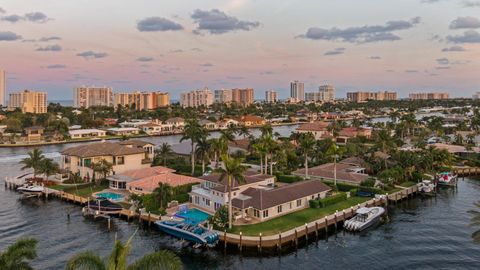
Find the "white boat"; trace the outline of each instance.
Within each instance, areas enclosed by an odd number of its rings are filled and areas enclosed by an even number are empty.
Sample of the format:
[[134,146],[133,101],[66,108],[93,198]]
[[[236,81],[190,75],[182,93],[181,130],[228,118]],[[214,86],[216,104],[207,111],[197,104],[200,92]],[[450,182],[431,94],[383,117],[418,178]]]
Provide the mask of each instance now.
[[17,191],[27,195],[39,195],[43,193],[44,191],[44,187],[39,185],[33,184],[25,184],[17,188]]
[[385,211],[383,207],[362,207],[357,210],[355,216],[344,223],[344,228],[350,231],[361,231],[376,223],[381,217]]
[[437,175],[438,184],[440,185],[451,186],[457,185],[456,184],[458,177],[458,176],[453,174],[449,172],[442,172]]
[[434,195],[436,192],[436,185],[433,181],[429,180],[421,180],[423,181],[417,184],[418,188],[418,191],[423,195]]

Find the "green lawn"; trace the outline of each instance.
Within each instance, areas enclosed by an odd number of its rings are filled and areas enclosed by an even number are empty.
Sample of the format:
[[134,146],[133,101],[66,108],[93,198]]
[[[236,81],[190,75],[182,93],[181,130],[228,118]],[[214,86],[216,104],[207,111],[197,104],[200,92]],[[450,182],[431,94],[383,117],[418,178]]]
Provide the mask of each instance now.
[[334,213],[336,210],[340,211],[368,200],[371,198],[357,197],[352,197],[342,202],[322,208],[315,209],[309,208],[289,214],[258,224],[238,226],[234,226],[230,232],[235,233],[242,232],[243,235],[259,235],[260,231],[264,235],[272,235],[289,230]]
[[417,184],[416,182],[408,181],[401,183],[400,186],[404,187],[408,187],[406,188],[413,186]]
[[88,197],[93,193],[101,191],[108,188],[108,182],[102,182],[102,183],[95,186],[96,185],[90,183],[86,184],[81,184],[76,187],[75,186],[71,186],[59,185],[50,186],[50,188],[58,190],[77,195],[83,197],[87,198]]

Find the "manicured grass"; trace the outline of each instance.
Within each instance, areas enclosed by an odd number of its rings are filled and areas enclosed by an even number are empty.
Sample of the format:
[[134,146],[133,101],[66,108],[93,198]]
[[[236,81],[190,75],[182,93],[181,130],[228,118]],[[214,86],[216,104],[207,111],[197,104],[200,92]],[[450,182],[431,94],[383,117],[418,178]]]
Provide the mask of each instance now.
[[104,182],[95,186],[93,183],[83,184],[77,185],[77,187],[73,186],[58,185],[50,186],[50,188],[57,190],[66,192],[72,194],[87,198],[88,197],[93,193],[101,191],[108,188],[108,182]]
[[417,184],[416,182],[408,181],[401,183],[400,186],[405,187],[409,187],[413,186]]
[[352,197],[344,201],[322,208],[315,209],[309,208],[289,214],[261,223],[250,225],[234,226],[230,232],[235,233],[241,233],[244,235],[258,236],[260,232],[263,235],[272,235],[289,230],[334,213],[336,210],[340,211],[368,200],[371,198],[357,197]]

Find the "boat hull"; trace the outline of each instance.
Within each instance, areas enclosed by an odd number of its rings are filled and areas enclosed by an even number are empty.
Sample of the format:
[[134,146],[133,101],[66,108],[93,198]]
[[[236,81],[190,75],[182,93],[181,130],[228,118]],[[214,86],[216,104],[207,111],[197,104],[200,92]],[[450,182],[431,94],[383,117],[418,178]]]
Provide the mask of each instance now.
[[206,244],[205,240],[199,237],[192,234],[187,233],[174,227],[169,226],[159,223],[157,223],[158,228],[162,231],[166,233],[175,237],[189,241],[198,244]]

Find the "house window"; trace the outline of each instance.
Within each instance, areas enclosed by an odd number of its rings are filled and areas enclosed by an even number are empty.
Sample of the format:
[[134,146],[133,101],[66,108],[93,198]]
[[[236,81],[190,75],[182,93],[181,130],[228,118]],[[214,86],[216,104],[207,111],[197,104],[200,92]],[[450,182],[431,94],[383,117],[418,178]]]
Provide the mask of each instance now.
[[281,213],[283,209],[282,210],[282,205],[279,205],[277,208],[277,212],[280,213]]
[[91,165],[91,159],[84,159],[84,167],[90,167]]
[[299,208],[302,204],[302,200],[300,199],[296,201],[297,208],[298,206]]
[[197,196],[196,195],[194,199],[195,203],[195,204],[199,204],[199,197]]
[[125,163],[124,158],[123,156],[118,156],[120,157],[116,157],[116,164],[119,165],[123,165]]
[[221,204],[217,203],[214,203],[214,209],[217,210],[221,207]]
[[259,218],[257,217],[261,216],[259,214],[259,210],[255,209],[253,210],[254,216],[255,217]]
[[313,196],[312,194],[311,199],[314,199],[314,195]]
[[289,205],[290,209],[292,209],[292,202],[290,202]]
[[207,206],[210,206],[210,201],[211,200],[207,199],[206,198],[205,203]]
[[268,210],[264,210],[263,213],[263,218],[267,218],[269,215]]

